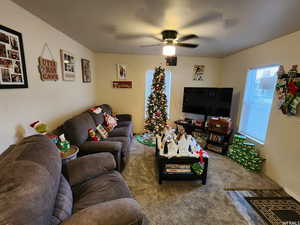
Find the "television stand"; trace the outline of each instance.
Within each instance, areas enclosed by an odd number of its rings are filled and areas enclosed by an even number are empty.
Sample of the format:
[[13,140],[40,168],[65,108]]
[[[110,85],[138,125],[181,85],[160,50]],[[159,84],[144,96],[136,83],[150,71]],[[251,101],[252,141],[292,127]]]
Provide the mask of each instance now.
[[[199,130],[204,131],[205,129],[204,130],[205,125],[203,123],[203,126],[198,126],[194,124],[190,121],[184,120],[185,121],[181,120],[179,120],[175,121],[175,124],[178,125],[183,126],[185,130],[186,133],[190,135],[192,135],[192,134],[195,130]],[[205,122],[206,121],[202,122],[205,123]]]
[[209,150],[224,155],[228,154],[227,153],[230,139],[231,135],[231,130],[229,133],[225,133],[217,129],[213,129],[213,127],[206,127],[205,125],[206,121],[203,122],[201,127],[192,123],[192,121],[180,120],[175,121],[175,124],[182,126],[187,134],[195,136],[195,134],[202,134],[198,136],[205,136],[206,145],[202,146],[205,150]]

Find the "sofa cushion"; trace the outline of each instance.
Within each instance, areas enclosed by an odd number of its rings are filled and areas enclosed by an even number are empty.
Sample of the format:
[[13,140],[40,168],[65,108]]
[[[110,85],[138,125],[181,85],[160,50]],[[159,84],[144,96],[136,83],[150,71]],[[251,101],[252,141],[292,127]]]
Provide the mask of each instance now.
[[30,161],[36,163],[45,168],[49,172],[53,179],[53,181],[57,189],[60,182],[61,167],[62,167],[61,157],[58,150],[56,146],[47,136],[41,135],[35,135],[28,137],[24,138],[15,148],[13,154],[18,154],[16,160],[23,160]]
[[66,137],[72,144],[76,145],[80,145],[85,142],[88,138],[88,130],[91,129],[95,130],[96,126],[94,121],[90,114],[91,113],[85,112],[81,114],[68,120],[63,124]]
[[73,201],[72,191],[70,186],[68,182],[62,174],[61,176],[60,183],[58,191],[56,198],[53,214],[52,218],[51,219],[51,225],[57,225],[68,218],[72,215]]
[[24,160],[14,161],[8,163],[4,159],[0,165],[1,168],[0,173],[0,210],[1,214],[0,219],[0,224],[10,224],[14,225],[25,224],[29,224],[48,225],[51,218],[57,190],[55,190],[55,184],[47,169],[36,163]]
[[128,151],[129,151],[129,146],[131,142],[129,137],[109,137],[105,140],[111,142],[123,143],[122,144],[121,150],[122,156],[124,156],[124,153]]
[[94,121],[96,125],[101,124],[105,123],[104,122],[104,113],[102,112],[98,114],[96,114],[90,111],[90,110],[86,111],[90,114]]
[[118,123],[117,127],[132,127],[132,122],[130,121],[119,121],[118,119]]
[[83,183],[87,180],[91,179],[100,175],[101,174],[111,171],[116,168],[116,163],[113,157],[113,155],[107,152],[102,152],[104,153],[97,153],[84,156],[78,158],[71,161],[64,165],[64,173],[68,179],[71,186],[74,186],[78,184]]
[[73,187],[74,198],[74,204],[73,213],[78,211],[97,204],[100,203],[122,198],[127,198],[132,196],[127,185],[121,175],[116,171],[111,172],[103,174],[93,179],[91,179],[84,183]]
[[128,127],[124,126],[122,127],[117,127],[110,132],[109,133],[109,137],[130,137],[131,135],[131,127]]
[[111,115],[112,113],[112,107],[110,105],[106,104],[101,104],[103,105],[97,106],[101,108],[103,113],[107,113]]
[[142,213],[142,211],[138,203],[134,199],[130,198],[124,198],[97,204],[92,206],[84,209],[72,215],[68,220],[63,222],[61,225],[146,225],[150,224],[147,219]]
[[116,116],[119,122],[120,121],[132,121],[132,115],[128,114],[117,114]]

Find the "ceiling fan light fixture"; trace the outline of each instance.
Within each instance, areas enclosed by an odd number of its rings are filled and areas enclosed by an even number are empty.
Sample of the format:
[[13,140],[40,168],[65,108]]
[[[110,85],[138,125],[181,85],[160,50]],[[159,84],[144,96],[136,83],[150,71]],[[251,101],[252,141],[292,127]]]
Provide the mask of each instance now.
[[176,49],[174,45],[167,45],[163,47],[163,55],[166,56],[175,56],[176,54]]

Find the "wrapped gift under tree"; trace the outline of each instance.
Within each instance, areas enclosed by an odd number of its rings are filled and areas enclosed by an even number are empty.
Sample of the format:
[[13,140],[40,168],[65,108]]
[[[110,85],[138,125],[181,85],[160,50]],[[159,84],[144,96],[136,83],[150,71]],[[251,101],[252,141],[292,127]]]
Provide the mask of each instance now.
[[234,135],[232,145],[229,146],[228,156],[233,160],[237,162],[247,169],[252,171],[256,171],[257,172],[262,170],[262,164],[264,160],[259,154],[259,153],[256,148],[255,144],[247,142],[245,136],[239,135]]

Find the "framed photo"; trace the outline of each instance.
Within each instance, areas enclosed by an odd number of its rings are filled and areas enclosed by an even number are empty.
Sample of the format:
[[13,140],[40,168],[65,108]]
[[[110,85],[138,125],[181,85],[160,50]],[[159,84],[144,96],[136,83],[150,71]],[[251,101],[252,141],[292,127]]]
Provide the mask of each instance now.
[[28,84],[27,77],[25,60],[24,51],[23,45],[22,34],[16,31],[1,25],[0,26],[0,89],[21,88],[28,88]]
[[62,76],[63,80],[68,81],[74,81],[75,79],[75,58],[73,54],[64,50],[61,49],[60,51],[61,55],[62,72]]
[[90,61],[86,59],[81,59],[82,73],[82,81],[85,83],[90,83],[91,81],[91,76]]
[[117,79],[120,80],[126,80],[127,72],[127,65],[119,64],[117,64]]
[[202,81],[203,79],[205,67],[205,65],[194,65],[193,70],[193,80],[198,81]]

